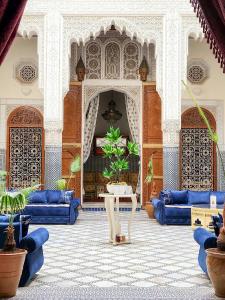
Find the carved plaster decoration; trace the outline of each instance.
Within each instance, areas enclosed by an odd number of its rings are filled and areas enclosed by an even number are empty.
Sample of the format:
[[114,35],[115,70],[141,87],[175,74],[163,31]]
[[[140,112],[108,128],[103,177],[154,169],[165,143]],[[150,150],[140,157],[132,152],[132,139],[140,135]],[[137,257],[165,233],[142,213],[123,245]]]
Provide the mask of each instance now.
[[179,136],[180,132],[181,124],[180,120],[176,120],[170,119],[171,120],[166,120],[162,123],[163,137],[163,146],[166,147],[178,147],[179,145]]
[[30,39],[35,33],[38,37],[37,38],[37,49],[38,57],[39,83],[39,87],[42,92],[43,92],[44,80],[44,41],[43,43],[44,37],[44,15],[40,15],[40,11],[38,15],[23,15],[23,16],[21,20],[20,25],[18,29],[18,33],[20,33],[23,37],[27,37]]
[[202,84],[209,76],[209,70],[208,66],[204,60],[202,59],[192,59],[188,62],[187,73],[187,77],[189,81],[193,84]]
[[124,93],[134,100],[135,103],[139,112],[140,112],[140,100],[142,93],[142,89],[141,85],[132,86],[126,85],[120,85],[114,81],[114,85],[112,81],[110,81],[112,82],[108,85],[101,84],[92,86],[87,84],[83,88],[83,95],[84,99],[83,103],[84,107],[84,111],[85,113],[87,109],[91,100],[95,97],[100,93],[105,92],[112,89],[113,90]]
[[111,1],[113,0],[108,1],[102,0],[95,1],[89,0],[90,1],[77,0],[69,1],[53,0],[49,1],[43,0],[30,0],[27,4],[25,10],[25,14],[35,14],[41,12],[45,13],[49,11],[58,9],[62,14],[85,15],[96,14],[96,4],[98,8],[98,14],[105,15],[110,14],[114,15],[118,15],[124,12],[131,15],[135,12],[138,14],[145,14],[150,11],[151,11],[153,15],[159,15],[168,13],[168,11],[173,11],[178,10],[181,14],[186,15],[193,14],[193,9],[190,4],[188,0],[176,0],[168,2],[168,0],[150,0],[152,1],[135,0]]
[[182,16],[182,23],[181,36],[182,40],[181,47],[181,54],[182,58],[181,59],[183,63],[182,62],[181,69],[181,79],[183,79],[186,83],[187,75],[187,62],[188,50],[189,38],[190,36],[196,39],[196,40],[199,38],[203,38],[203,32],[198,20],[195,15],[191,16]]
[[27,84],[31,84],[37,79],[38,75],[38,69],[35,63],[31,62],[22,62],[18,63],[15,67],[15,78],[22,83]]
[[61,147],[62,145],[62,129],[58,121],[49,121],[45,120],[44,124],[45,134],[45,145],[48,147]]
[[162,90],[162,65],[163,63],[162,46],[163,17],[157,16],[144,16],[146,17],[138,16],[115,17],[83,16],[64,16],[63,19],[63,58],[63,91],[68,91],[69,85],[69,58],[71,50],[71,42],[78,42],[83,41],[83,43],[90,39],[91,33],[94,37],[98,36],[102,29],[106,32],[110,29],[112,23],[114,23],[117,30],[121,33],[125,31],[129,37],[137,36],[137,41],[142,44],[146,41],[148,43],[152,42],[156,44],[157,70],[157,90],[160,94]]
[[16,109],[22,106],[28,105],[28,106],[36,108],[42,115],[43,113],[43,106],[34,104],[29,104],[31,103],[22,102],[24,103],[14,104],[10,104],[6,105],[6,123],[7,121],[7,120],[11,112]]

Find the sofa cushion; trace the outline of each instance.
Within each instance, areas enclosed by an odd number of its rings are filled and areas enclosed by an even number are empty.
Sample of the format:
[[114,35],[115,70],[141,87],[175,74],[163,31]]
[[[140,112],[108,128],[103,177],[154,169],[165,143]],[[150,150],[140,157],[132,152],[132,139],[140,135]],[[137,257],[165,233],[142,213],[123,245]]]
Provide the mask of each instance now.
[[28,200],[30,204],[34,203],[38,203],[42,204],[47,203],[47,191],[33,191],[35,192],[31,192],[28,197]]
[[61,193],[61,203],[65,203],[69,204],[70,202],[73,198],[74,191],[72,190],[62,190]]
[[70,207],[69,204],[54,204],[34,205],[31,204],[26,206],[25,211],[26,214],[30,214],[32,216],[68,216],[70,211]]
[[48,190],[47,193],[47,197],[48,195],[47,200],[48,198],[47,202],[50,204],[57,204],[61,203],[62,197],[61,191],[59,190]]
[[171,197],[172,201],[171,199],[171,204],[187,204],[188,202],[188,197],[187,190],[177,191],[179,190],[171,190],[170,193]]
[[161,200],[165,202],[163,203],[167,205],[172,203],[171,194],[170,195],[170,190],[166,190],[166,189],[162,191],[161,190],[159,197],[160,201]]
[[191,205],[200,204],[209,204],[210,196],[210,192],[208,191],[188,191],[188,203],[193,204]]
[[165,206],[165,217],[168,218],[179,218],[190,217],[191,213],[191,205],[185,204],[181,204],[177,205],[171,205]]
[[216,196],[216,203],[219,204],[224,204],[225,200],[225,192],[219,191],[214,191],[209,194],[212,195]]

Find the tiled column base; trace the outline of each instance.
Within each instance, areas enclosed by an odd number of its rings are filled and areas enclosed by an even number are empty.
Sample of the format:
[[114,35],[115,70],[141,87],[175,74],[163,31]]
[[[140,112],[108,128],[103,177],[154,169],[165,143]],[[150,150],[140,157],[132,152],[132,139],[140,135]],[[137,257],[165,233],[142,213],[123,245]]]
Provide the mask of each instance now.
[[6,170],[6,150],[4,149],[0,149],[0,170]]
[[[225,191],[225,174],[223,172],[221,161],[218,155],[217,156],[217,189],[221,191]],[[224,150],[219,152],[221,152],[221,154],[223,161],[224,167],[225,165],[225,152]]]
[[61,178],[62,162],[62,148],[58,146],[46,146],[45,149],[45,189],[55,189],[56,187],[56,181]]
[[163,150],[163,175],[164,189],[179,189],[179,148],[177,147],[164,147]]

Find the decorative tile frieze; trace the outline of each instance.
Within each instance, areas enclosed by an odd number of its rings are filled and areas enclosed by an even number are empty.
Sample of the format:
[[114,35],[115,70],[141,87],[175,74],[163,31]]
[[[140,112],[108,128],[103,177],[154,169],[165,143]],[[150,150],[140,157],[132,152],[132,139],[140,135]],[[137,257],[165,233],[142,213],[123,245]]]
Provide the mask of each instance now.
[[45,189],[55,189],[56,187],[56,181],[61,178],[62,162],[62,148],[57,146],[45,146]]
[[163,185],[164,189],[179,189],[179,148],[177,147],[164,147],[163,150]]
[[179,143],[180,126],[180,120],[167,120],[162,123],[163,137],[163,145],[166,147],[178,147]]

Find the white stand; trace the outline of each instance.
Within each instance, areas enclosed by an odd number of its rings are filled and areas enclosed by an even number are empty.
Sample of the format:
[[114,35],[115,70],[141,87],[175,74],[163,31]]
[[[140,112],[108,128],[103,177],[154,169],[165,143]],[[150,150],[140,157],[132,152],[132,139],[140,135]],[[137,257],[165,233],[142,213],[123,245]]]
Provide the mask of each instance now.
[[[105,202],[105,206],[109,224],[110,233],[110,237],[109,242],[114,244],[115,245],[130,243],[131,243],[131,238],[130,233],[131,223],[135,213],[137,206],[137,198],[136,194],[116,195],[106,193],[104,194],[99,194],[99,197],[103,197]],[[121,233],[121,228],[119,218],[119,199],[122,198],[131,198],[132,202],[132,209],[128,222],[128,237],[125,241],[119,242],[116,241],[116,235],[120,235]],[[114,205],[116,202],[116,206]],[[116,210],[113,209],[116,208]]]

